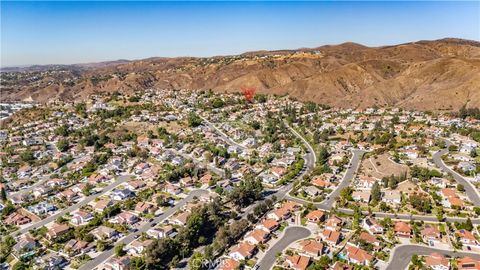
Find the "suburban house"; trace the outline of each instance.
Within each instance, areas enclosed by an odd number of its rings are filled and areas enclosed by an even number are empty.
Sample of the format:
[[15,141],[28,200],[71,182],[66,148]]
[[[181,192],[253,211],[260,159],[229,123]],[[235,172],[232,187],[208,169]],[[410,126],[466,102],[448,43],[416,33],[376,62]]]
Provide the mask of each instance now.
[[464,229],[461,229],[457,231],[456,230],[455,234],[458,238],[464,247],[465,246],[470,249],[473,248],[479,248],[480,250],[480,245],[479,243],[472,232],[469,231]]
[[126,247],[124,248],[126,249],[128,254],[133,256],[137,256],[143,253],[146,248],[154,241],[152,240],[139,241],[138,239],[137,239],[132,242]]
[[337,245],[340,242],[341,238],[341,233],[338,231],[333,231],[328,229],[324,229],[319,235],[320,239],[327,243],[328,245],[333,246]]
[[69,226],[66,224],[61,224],[55,223],[48,231],[46,235],[46,237],[48,240],[52,240],[65,234],[70,230]]
[[363,229],[367,230],[369,233],[374,234],[382,234],[384,230],[383,226],[374,218],[372,217],[368,217],[363,220],[361,225]]
[[307,269],[307,268],[310,263],[310,257],[301,255],[293,255],[291,256],[287,256],[285,260],[284,265],[285,266],[288,268],[298,270],[303,270]]
[[441,240],[441,234],[439,230],[436,225],[431,225],[427,224],[424,229],[421,230],[420,233],[422,237],[423,241],[424,241],[430,245],[430,246],[434,246],[435,243],[439,243]]
[[425,257],[425,265],[430,268],[434,270],[449,270],[450,268],[450,263],[448,259],[440,253],[435,252]]
[[303,240],[299,242],[301,252],[308,256],[317,257],[322,255],[324,250],[324,244],[316,240]]
[[325,225],[325,229],[334,231],[338,231],[341,227],[343,223],[343,221],[339,218],[336,216],[332,216],[326,220]]
[[399,191],[395,190],[384,191],[382,198],[382,201],[388,204],[395,205],[400,205],[401,203],[401,194]]
[[245,260],[250,258],[254,255],[256,248],[255,246],[248,243],[241,243],[237,245],[230,251],[229,256],[234,259],[239,261],[241,260]]
[[92,229],[92,234],[97,240],[108,239],[115,237],[118,233],[115,229],[109,227],[103,226],[105,225],[101,225],[93,230]]
[[130,269],[130,264],[131,262],[130,257],[126,256],[124,256],[119,258],[117,257],[112,257],[105,262],[105,267],[104,265],[105,270],[126,270]]
[[324,211],[320,210],[314,210],[310,212],[304,217],[306,218],[308,222],[315,223],[317,223],[324,220],[325,215]]
[[175,229],[171,226],[165,226],[161,228],[153,228],[149,229],[146,233],[148,233],[146,234],[153,238],[158,239],[166,237],[172,237],[176,234]]
[[139,221],[139,219],[136,215],[132,213],[127,211],[124,211],[122,212],[110,220],[111,223],[116,224],[127,224],[131,225],[134,224]]
[[93,220],[94,216],[90,213],[80,210],[76,212],[75,212],[72,217],[70,221],[72,224],[76,225],[80,225],[85,224],[92,220]]
[[264,230],[260,229],[254,229],[254,230],[250,232],[246,235],[244,239],[246,242],[251,244],[254,245],[265,243],[269,238],[269,233]]
[[395,234],[399,237],[403,237],[410,238],[412,231],[412,229],[410,225],[402,221],[398,221],[400,222],[396,222],[394,226],[394,230]]
[[371,243],[374,247],[375,250],[380,248],[381,244],[380,240],[379,240],[373,235],[367,232],[362,232],[358,238],[366,243]]
[[457,266],[458,270],[475,270],[480,269],[480,260],[476,260],[468,256],[462,258],[457,261]]
[[366,251],[355,246],[353,244],[347,243],[346,247],[345,248],[342,252],[343,255],[346,260],[352,263],[367,266],[373,261],[374,257],[366,252]]
[[272,219],[265,219],[261,224],[257,225],[257,228],[261,229],[269,233],[270,233],[278,229],[279,228],[279,224],[276,220]]

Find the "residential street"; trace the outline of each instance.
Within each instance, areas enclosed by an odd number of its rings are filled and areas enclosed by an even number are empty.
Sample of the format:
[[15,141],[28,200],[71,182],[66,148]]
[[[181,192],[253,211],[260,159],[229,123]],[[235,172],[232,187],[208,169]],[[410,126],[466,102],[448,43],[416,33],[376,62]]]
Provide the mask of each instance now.
[[306,158],[311,159],[306,163],[308,163],[307,167],[310,166],[309,168],[313,169],[317,161],[316,153],[315,152],[313,148],[307,140],[294,129],[286,122],[285,121],[286,126],[290,129],[293,134],[302,140],[304,144],[308,149],[308,155],[310,155]]
[[28,232],[29,230],[39,228],[47,224],[56,220],[57,218],[69,213],[71,213],[80,208],[86,205],[97,198],[112,190],[121,184],[126,182],[130,179],[131,175],[126,175],[122,176],[118,176],[117,180],[106,187],[100,192],[89,196],[83,200],[54,214],[38,222],[32,224],[22,229],[13,232],[9,235],[13,235],[22,234]]
[[[330,210],[333,206],[336,200],[339,196],[342,189],[350,185],[350,183],[354,178],[357,170],[362,159],[361,159],[365,151],[356,149],[352,150],[352,156],[349,167],[346,171],[344,176],[339,184],[330,194],[323,202],[317,203],[313,203],[317,208],[325,210]],[[288,199],[302,204],[307,204],[311,202],[298,198],[287,195]]]
[[[290,199],[290,196],[288,196],[288,192],[291,190],[296,179],[302,178],[306,174],[310,172],[315,167],[316,159],[316,155],[313,149],[309,143],[297,132],[287,124],[290,129],[294,135],[301,139],[306,146],[308,151],[303,157],[305,161],[304,167],[300,173],[286,185],[272,192],[264,197],[264,200],[271,197],[276,196],[277,200],[281,200],[287,197]],[[247,207],[241,215],[242,218],[246,218],[246,217],[258,204],[262,203],[263,199],[262,201],[258,201],[254,204]]]
[[390,261],[388,262],[388,266],[385,270],[402,270],[406,269],[411,260],[411,258],[414,254],[419,255],[429,255],[433,252],[437,252],[446,256],[454,257],[458,257],[469,256],[475,259],[480,259],[480,254],[472,252],[464,252],[448,250],[432,248],[430,247],[418,245],[401,245],[396,247],[395,247],[390,255]]
[[291,226],[286,228],[286,229],[280,237],[282,238],[269,249],[261,260],[256,264],[259,265],[259,270],[267,270],[271,269],[275,262],[276,258],[276,254],[281,252],[292,243],[298,240],[309,237],[311,234],[310,230],[304,227],[295,226]]
[[200,118],[210,127],[216,130],[218,134],[219,135],[228,143],[231,145],[233,145],[237,146],[243,150],[244,150],[247,148],[239,144],[232,139],[226,134],[212,123],[205,118],[199,115]]
[[447,142],[447,148],[441,150],[436,152],[433,156],[433,160],[435,164],[445,172],[451,174],[458,183],[463,185],[466,193],[468,197],[472,202],[476,206],[480,206],[480,194],[476,188],[472,184],[472,183],[459,174],[448,167],[443,161],[441,157],[449,152],[448,150],[448,146],[454,144],[447,140],[444,140]]
[[[127,245],[136,239],[141,233],[145,232],[156,225],[162,222],[170,216],[187,203],[191,201],[196,197],[208,192],[207,190],[197,189],[190,192],[188,196],[179,202],[174,206],[170,208],[150,222],[143,225],[135,232],[129,234],[125,237],[115,243],[115,245],[123,244]],[[79,268],[79,270],[91,270],[97,267],[111,256],[112,256],[114,252],[114,248],[110,248],[110,249],[103,252],[92,260],[86,263],[86,264]]]
[[[40,186],[47,182],[49,179],[50,181],[50,175],[52,174],[56,174],[60,172],[58,168],[57,170],[53,171],[51,174],[40,177],[37,182],[26,188],[20,190],[16,192],[13,192],[8,194],[9,196],[25,194],[30,192],[34,190],[35,188]],[[68,163],[69,164],[78,162],[79,159],[83,158],[83,156],[73,160]],[[53,148],[56,149],[56,147]]]
[[173,149],[171,149],[172,151],[181,156],[187,159],[190,159],[196,164],[204,165],[205,166],[214,173],[218,175],[223,177],[225,173],[224,170],[221,169],[205,162],[199,160],[190,155],[183,153]]

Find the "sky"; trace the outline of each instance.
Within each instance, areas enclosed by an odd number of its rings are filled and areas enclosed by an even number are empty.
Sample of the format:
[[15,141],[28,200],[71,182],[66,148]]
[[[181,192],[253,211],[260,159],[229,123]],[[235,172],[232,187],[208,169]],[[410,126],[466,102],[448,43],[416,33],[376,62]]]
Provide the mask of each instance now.
[[370,46],[390,45],[421,40],[428,40],[452,37],[480,41],[480,1],[462,2],[410,1],[394,2],[390,1],[356,2],[335,1],[321,2],[119,2],[112,1],[98,2],[75,1],[63,2],[11,2],[1,0],[0,5],[0,63],[1,67],[40,64],[61,64],[86,63],[122,59],[139,59],[152,57],[200,56],[227,55],[259,50],[291,49],[349,42],[355,42]]

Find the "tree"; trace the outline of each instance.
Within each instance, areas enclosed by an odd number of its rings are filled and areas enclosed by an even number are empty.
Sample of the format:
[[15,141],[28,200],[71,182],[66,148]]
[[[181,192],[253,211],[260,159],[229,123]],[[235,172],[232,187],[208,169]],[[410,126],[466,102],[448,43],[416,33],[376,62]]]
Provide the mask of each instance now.
[[202,120],[196,113],[192,112],[190,112],[187,119],[188,125],[191,127],[196,127],[202,124]]
[[328,269],[332,261],[329,257],[325,256],[322,256],[314,265],[307,269],[317,270],[321,270]]
[[432,207],[430,199],[427,196],[427,195],[419,193],[412,193],[409,198],[411,206],[418,211],[420,211],[426,213],[430,213]]
[[322,146],[321,146],[319,150],[318,156],[317,156],[319,164],[324,164],[328,162],[328,158],[330,154],[329,153],[326,147]]
[[443,207],[439,206],[440,207],[435,208],[435,214],[438,220],[439,221],[443,221],[444,219],[444,211]]
[[340,196],[342,201],[344,202],[351,201],[353,200],[352,195],[353,190],[349,187],[344,187],[340,192]]
[[35,160],[35,158],[32,151],[29,149],[25,150],[27,151],[23,151],[20,155],[20,159],[21,157],[22,161],[26,162],[30,162],[34,160]]
[[108,246],[106,242],[101,240],[97,240],[96,245],[96,249],[99,251],[104,251],[107,247]]
[[140,101],[140,97],[138,96],[132,96],[127,100],[130,102],[139,102]]
[[261,196],[263,189],[261,182],[258,178],[256,179],[252,176],[247,175],[244,181],[240,183],[240,185],[235,187],[228,195],[228,199],[232,201],[236,205],[242,207],[246,206],[257,200],[261,198]]
[[69,135],[69,129],[68,125],[63,125],[61,126],[56,129],[55,128],[54,134],[60,136],[65,137]]
[[15,240],[12,236],[8,235],[2,239],[2,242],[0,246],[0,262],[4,262],[6,258],[10,255],[12,248],[15,244],[16,243]]
[[69,149],[69,144],[68,140],[64,139],[62,139],[57,142],[56,147],[57,147],[59,151],[64,152]]
[[381,192],[380,187],[378,183],[379,182],[375,182],[372,187],[371,194],[371,205],[376,206],[381,199]]
[[116,246],[115,245],[115,250],[114,250],[116,258],[117,257],[121,257],[125,255],[127,253],[124,250],[125,244],[120,244]]
[[82,190],[82,194],[86,196],[92,195],[91,194],[91,190],[92,190],[94,186],[91,184],[87,182],[85,185],[85,186]]
[[3,186],[1,186],[0,191],[0,200],[4,202],[7,200],[7,197],[5,189]]
[[463,223],[455,222],[455,227],[460,230],[461,229],[466,229],[464,230],[472,231],[474,227],[472,222],[470,218],[466,218],[468,219]]
[[190,258],[188,262],[189,269],[196,270],[202,270],[207,269],[205,262],[204,254],[199,252],[195,252]]
[[221,98],[217,97],[213,99],[212,103],[212,107],[215,108],[220,108],[224,106],[225,104],[223,100]]

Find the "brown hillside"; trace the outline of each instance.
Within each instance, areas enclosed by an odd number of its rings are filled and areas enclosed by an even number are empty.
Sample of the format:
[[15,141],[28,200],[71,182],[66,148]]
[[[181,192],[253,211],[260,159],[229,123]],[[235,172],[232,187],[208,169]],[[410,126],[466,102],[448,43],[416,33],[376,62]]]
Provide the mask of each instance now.
[[[289,94],[302,100],[309,100],[341,107],[396,106],[410,109],[429,110],[448,110],[457,109],[463,105],[480,108],[480,42],[456,39],[444,39],[435,41],[422,41],[411,43],[373,48],[353,43],[324,46],[312,49],[251,52],[236,56],[222,56],[207,58],[152,58],[135,61],[123,61],[61,67],[64,73],[45,76],[33,82],[17,78],[13,79],[5,79],[3,73],[1,100],[33,99],[39,101],[46,101],[52,98],[69,99],[82,99],[93,93],[117,91],[129,93],[146,88],[191,89],[211,89],[222,92],[238,91],[242,86],[256,87],[261,93],[278,94]],[[40,73],[38,66],[32,74]]]

